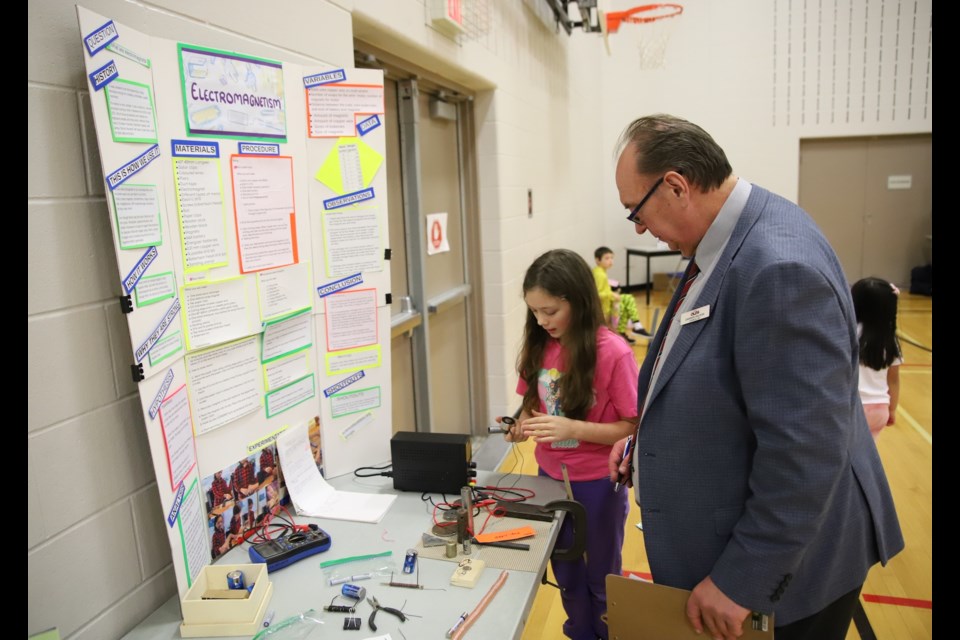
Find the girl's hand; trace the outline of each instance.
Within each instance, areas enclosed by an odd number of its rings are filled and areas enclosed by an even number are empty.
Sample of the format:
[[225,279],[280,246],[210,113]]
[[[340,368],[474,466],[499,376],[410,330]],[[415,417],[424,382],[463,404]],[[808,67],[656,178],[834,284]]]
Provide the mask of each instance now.
[[503,422],[502,417],[496,417],[496,422],[506,429],[503,434],[505,441],[514,443],[526,441],[527,437],[521,433],[520,425],[515,423],[512,426]]
[[524,436],[533,438],[535,442],[550,443],[574,438],[575,421],[565,417],[545,414],[537,411],[533,411],[533,416],[521,422],[520,426]]

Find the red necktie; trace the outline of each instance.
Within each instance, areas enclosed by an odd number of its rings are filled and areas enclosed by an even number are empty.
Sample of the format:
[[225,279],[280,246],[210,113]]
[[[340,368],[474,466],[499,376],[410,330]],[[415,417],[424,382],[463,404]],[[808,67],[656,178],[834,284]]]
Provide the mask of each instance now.
[[692,259],[687,271],[686,278],[679,297],[668,318],[664,321],[668,323],[662,340],[660,346],[655,363],[651,371],[651,380],[658,367],[663,352],[666,339],[671,327],[672,320],[684,301],[687,294],[694,281],[696,280],[700,272],[699,268],[694,259]]

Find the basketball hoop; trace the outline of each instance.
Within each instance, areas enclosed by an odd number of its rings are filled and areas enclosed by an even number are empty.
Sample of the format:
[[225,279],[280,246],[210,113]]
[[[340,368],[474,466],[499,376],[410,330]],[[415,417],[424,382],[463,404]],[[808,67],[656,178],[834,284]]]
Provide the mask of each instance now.
[[622,23],[629,23],[637,37],[637,44],[640,55],[640,69],[645,70],[661,69],[664,65],[666,48],[675,25],[671,19],[683,13],[683,5],[671,3],[661,3],[638,6],[624,11],[606,12],[602,24],[605,40],[607,35],[617,33]]

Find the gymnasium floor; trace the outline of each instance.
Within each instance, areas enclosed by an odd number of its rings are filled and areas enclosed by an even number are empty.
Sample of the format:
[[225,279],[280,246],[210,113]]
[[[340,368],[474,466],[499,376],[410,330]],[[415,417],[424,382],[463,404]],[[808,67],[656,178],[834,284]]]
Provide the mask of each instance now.
[[[860,598],[861,608],[848,632],[846,640],[929,640],[932,636],[932,298],[903,292],[900,299],[898,325],[905,362],[901,369],[901,396],[895,425],[886,428],[879,437],[878,446],[890,483],[907,547],[885,567],[875,566],[869,574]],[[557,589],[546,584],[539,589],[521,640],[562,640],[561,626],[565,618]],[[623,552],[623,569],[648,577],[649,571],[644,549],[642,531],[638,530],[639,509],[631,503]],[[537,472],[532,442],[527,441],[507,454],[498,470],[533,474]],[[646,328],[651,328],[655,309],[659,307],[661,316],[669,298],[668,292],[654,292],[648,307],[642,294],[634,294]],[[639,339],[633,348],[639,364],[646,355],[646,342]],[[552,573],[548,572],[548,580],[553,581]]]

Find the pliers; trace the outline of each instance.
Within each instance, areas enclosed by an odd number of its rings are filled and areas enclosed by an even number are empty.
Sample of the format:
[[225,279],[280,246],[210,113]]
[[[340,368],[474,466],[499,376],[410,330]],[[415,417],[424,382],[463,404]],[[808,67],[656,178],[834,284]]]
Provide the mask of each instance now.
[[383,610],[399,618],[401,622],[406,622],[406,617],[400,610],[390,607],[384,607],[380,605],[378,601],[374,596],[367,596],[367,600],[374,609],[369,618],[368,623],[372,631],[376,631],[377,629],[374,620],[376,615],[379,610]]

